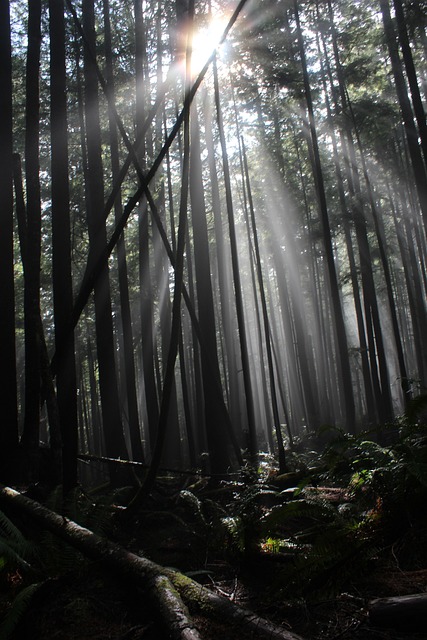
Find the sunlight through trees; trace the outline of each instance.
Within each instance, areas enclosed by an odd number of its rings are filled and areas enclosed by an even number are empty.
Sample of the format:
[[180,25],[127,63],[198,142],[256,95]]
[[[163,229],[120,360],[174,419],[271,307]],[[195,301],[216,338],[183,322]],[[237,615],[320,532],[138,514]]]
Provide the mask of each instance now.
[[0,243],[0,352],[3,365],[1,448],[5,472],[36,479],[43,473],[68,487],[106,475],[117,485],[133,480],[111,463],[95,470],[78,462],[78,453],[145,462],[153,479],[159,466],[203,469],[220,476],[247,463],[256,467],[259,451],[274,453],[282,471],[286,470],[286,452],[324,424],[336,425],[354,433],[389,423],[426,391],[427,361],[426,325],[427,133],[425,117],[426,19],[421,3],[407,0],[240,0],[177,0],[162,2],[147,0],[50,0],[46,3],[0,0],[0,65],[3,91],[0,102],[0,190],[2,231]]

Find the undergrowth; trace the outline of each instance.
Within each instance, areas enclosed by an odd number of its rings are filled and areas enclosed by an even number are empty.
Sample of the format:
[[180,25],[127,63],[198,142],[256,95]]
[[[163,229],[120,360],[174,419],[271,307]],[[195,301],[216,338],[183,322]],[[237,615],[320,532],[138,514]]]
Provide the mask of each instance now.
[[[236,574],[248,575],[255,569],[264,582],[263,597],[271,602],[288,601],[320,602],[351,589],[381,561],[393,562],[399,570],[425,568],[427,561],[427,431],[424,423],[408,414],[380,430],[353,435],[337,428],[325,427],[306,439],[306,445],[288,453],[289,473],[279,474],[271,457],[262,455],[258,469],[249,466],[238,475],[215,485],[196,477],[183,483],[172,477],[159,478],[155,491],[131,524],[122,524],[121,531],[111,515],[125,506],[129,494],[125,489],[89,495],[77,488],[64,501],[60,487],[45,499],[45,505],[99,534],[118,538],[122,544],[163,564],[176,567],[201,580],[214,580],[219,566],[235,567]],[[12,595],[0,632],[0,638],[8,638],[41,585],[49,578],[72,571],[84,563],[84,557],[45,531],[37,530],[30,536],[0,511],[0,582]]]
[[[47,530],[28,525],[24,520],[18,526],[4,513],[0,510],[0,640],[6,640],[11,637],[33,601],[34,597],[50,579],[71,572],[84,571],[87,565],[86,558]],[[114,500],[114,495],[104,498],[97,503],[92,501],[78,487],[64,498],[61,487],[56,487],[44,501],[45,506],[54,511],[61,514],[102,535],[108,535],[111,530],[111,505]]]

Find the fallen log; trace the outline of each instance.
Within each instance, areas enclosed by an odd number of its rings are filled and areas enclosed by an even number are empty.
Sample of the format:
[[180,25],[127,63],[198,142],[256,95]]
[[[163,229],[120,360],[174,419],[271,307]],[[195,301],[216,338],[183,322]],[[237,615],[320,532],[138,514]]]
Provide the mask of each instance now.
[[409,629],[414,630],[421,629],[425,629],[427,617],[427,593],[417,594],[393,597],[379,598],[372,600],[368,605],[369,619],[372,624],[376,626],[400,629]]
[[252,612],[236,605],[223,596],[218,595],[177,571],[164,568],[144,557],[134,554],[117,544],[97,535],[67,518],[59,515],[11,488],[0,485],[0,503],[15,509],[24,514],[90,558],[100,563],[106,568],[131,580],[138,586],[148,590],[156,608],[158,616],[166,627],[171,638],[178,640],[201,640],[201,636],[194,626],[183,600],[191,607],[196,608],[203,616],[212,617],[236,626],[240,630],[245,629],[259,639],[280,640],[302,640],[299,636],[266,620]]

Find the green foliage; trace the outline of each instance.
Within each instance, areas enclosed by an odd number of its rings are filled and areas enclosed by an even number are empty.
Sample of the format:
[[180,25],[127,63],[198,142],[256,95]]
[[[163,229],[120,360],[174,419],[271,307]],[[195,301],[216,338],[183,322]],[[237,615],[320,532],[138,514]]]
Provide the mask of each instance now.
[[[387,507],[397,511],[402,507],[403,512],[407,512],[407,498],[410,505],[413,498],[424,496],[427,485],[427,437],[424,424],[409,422],[406,415],[402,419],[382,430],[378,435],[380,440],[394,437],[394,442],[388,446],[384,446],[375,441],[367,439],[367,432],[354,436],[338,430],[336,437],[331,440],[325,448],[322,458],[328,465],[327,477],[335,482],[348,482],[349,488],[356,498],[362,499],[373,506],[380,499]],[[424,406],[426,399],[416,401],[416,406]]]
[[12,566],[19,566],[20,568],[31,569],[29,562],[34,555],[34,546],[29,542],[18,528],[4,513],[0,511],[0,572],[4,569],[8,569]]
[[32,601],[34,594],[37,592],[41,585],[38,583],[34,583],[22,589],[17,595],[7,613],[0,624],[0,636],[1,640],[7,640],[11,635],[25,614]]
[[[10,576],[15,575],[18,579],[16,584],[25,584],[25,576],[31,576],[34,580],[34,574],[40,572],[38,547],[24,535],[22,531],[0,510],[0,576],[5,585],[10,588]],[[39,586],[38,582],[23,587],[18,592],[11,605],[8,609],[0,624],[0,639],[6,640],[12,633],[26,611],[34,594]]]
[[245,527],[242,518],[238,516],[229,516],[222,518],[221,523],[225,529],[229,537],[229,541],[232,547],[242,554],[245,550]]
[[350,510],[341,509],[321,493],[308,490],[300,492],[300,497],[275,506],[266,513],[262,520],[262,532],[265,538],[260,547],[267,552],[283,552],[292,559],[285,569],[278,573],[274,581],[273,588],[282,592],[286,597],[298,594],[310,599],[318,599],[334,595],[366,566],[366,562],[371,558],[373,550],[366,550],[366,528],[363,519],[358,520]]
[[[427,435],[425,423],[410,421],[416,408],[417,416],[425,409],[425,400],[417,400],[409,413],[399,420],[379,430],[352,435],[334,427],[325,427],[317,434],[323,442],[323,452],[317,455],[317,474],[312,470],[311,481],[303,480],[295,491],[279,491],[267,484],[267,479],[236,489],[233,502],[226,504],[227,514],[221,518],[233,550],[242,555],[257,547],[263,554],[280,554],[271,587],[275,599],[280,592],[286,598],[295,596],[316,601],[334,596],[357,580],[374,566],[371,562],[393,545],[412,567],[426,561],[411,549],[415,537],[425,538],[427,527],[425,504],[427,497]],[[294,453],[295,468],[299,468],[298,453]]]

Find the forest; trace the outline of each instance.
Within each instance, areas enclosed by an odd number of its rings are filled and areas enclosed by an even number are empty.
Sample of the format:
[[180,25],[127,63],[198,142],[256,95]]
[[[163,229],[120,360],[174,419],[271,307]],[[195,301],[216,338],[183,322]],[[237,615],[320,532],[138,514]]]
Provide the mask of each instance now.
[[352,640],[425,638],[427,594],[427,1],[417,0],[0,0],[0,407],[0,640],[27,638],[160,640],[333,639]]

